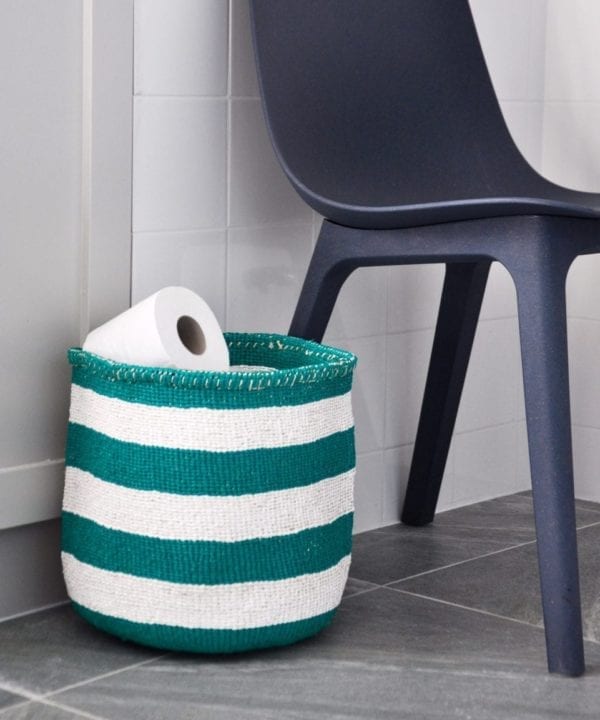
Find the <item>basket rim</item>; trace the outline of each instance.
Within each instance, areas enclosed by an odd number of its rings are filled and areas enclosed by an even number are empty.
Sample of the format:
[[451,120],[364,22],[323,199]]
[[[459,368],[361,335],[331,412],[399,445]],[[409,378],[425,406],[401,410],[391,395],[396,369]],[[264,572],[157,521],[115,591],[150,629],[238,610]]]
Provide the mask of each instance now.
[[294,367],[269,370],[232,370],[226,371],[194,370],[136,365],[114,361],[76,347],[69,348],[68,359],[70,364],[114,382],[156,384],[175,387],[236,390],[258,390],[270,387],[291,387],[297,383],[310,383],[343,377],[352,373],[358,358],[349,351],[297,337],[273,333],[252,333],[224,332],[228,347],[265,347],[274,351],[298,352],[319,361]]

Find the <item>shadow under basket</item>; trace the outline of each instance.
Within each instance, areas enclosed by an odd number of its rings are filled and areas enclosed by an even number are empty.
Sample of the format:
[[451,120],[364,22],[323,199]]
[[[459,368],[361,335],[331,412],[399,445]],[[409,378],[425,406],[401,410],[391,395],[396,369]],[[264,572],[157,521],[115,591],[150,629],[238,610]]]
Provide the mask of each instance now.
[[231,365],[260,366],[261,370],[193,371],[135,366],[110,361],[76,348],[69,350],[72,379],[62,523],[62,561],[67,590],[77,612],[96,627],[128,640],[160,648],[209,653],[237,652],[292,643],[313,635],[330,623],[343,593],[350,562],[355,461],[354,428],[350,396],[355,357],[346,351],[283,335],[227,333]]

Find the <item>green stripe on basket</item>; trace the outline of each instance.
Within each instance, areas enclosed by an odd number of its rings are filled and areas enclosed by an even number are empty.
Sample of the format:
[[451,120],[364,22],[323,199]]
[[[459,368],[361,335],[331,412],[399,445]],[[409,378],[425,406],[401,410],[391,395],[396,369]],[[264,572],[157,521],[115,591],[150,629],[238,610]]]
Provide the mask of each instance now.
[[229,391],[226,387],[207,389],[201,386],[196,388],[173,386],[168,384],[120,381],[97,374],[84,366],[72,366],[72,382],[101,394],[130,402],[149,405],[187,408],[192,407],[204,407],[214,409],[249,409],[263,407],[298,405],[340,395],[350,391],[352,383],[352,373],[348,372],[342,376],[322,379],[315,382],[298,383],[293,386],[265,387],[251,391],[247,388],[237,391],[235,386],[238,382],[232,379],[232,387]]
[[320,631],[330,624],[335,614],[335,610],[303,620],[257,628],[238,630],[187,628],[154,624],[137,623],[99,613],[73,602],[74,609],[85,619],[97,628],[115,635],[124,640],[133,641],[144,645],[181,651],[211,653],[238,652],[290,644],[297,642],[311,636]]
[[66,464],[88,472],[100,479],[134,489],[151,490],[188,495],[239,495],[271,491],[308,485],[352,469],[355,464],[354,433],[352,428],[310,443],[279,448],[224,452],[173,449],[139,445],[114,439],[79,424],[69,423]]
[[350,553],[353,513],[348,513],[329,524],[288,535],[233,542],[165,540],[109,529],[83,517],[67,512],[62,513],[62,549],[81,561],[102,569],[177,583],[216,585],[243,582],[277,580],[322,571],[334,565]]

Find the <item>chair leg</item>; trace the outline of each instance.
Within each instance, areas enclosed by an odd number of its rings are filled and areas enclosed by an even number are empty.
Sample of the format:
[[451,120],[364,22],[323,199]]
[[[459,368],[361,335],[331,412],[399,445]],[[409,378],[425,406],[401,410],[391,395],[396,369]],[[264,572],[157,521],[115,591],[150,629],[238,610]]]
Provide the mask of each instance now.
[[289,335],[321,342],[341,287],[349,275],[358,266],[343,255],[339,255],[339,245],[336,234],[331,234],[328,224],[324,223],[311,259],[289,331]]
[[439,312],[407,489],[401,518],[403,523],[418,526],[428,524],[433,520],[454,427],[490,266],[489,261],[455,263],[447,265]]
[[578,570],[569,393],[565,284],[568,265],[566,261],[556,262],[546,257],[524,271],[523,266],[513,274],[517,287],[518,307],[530,461],[537,540],[537,547],[549,671],[577,677],[584,672],[584,656]]

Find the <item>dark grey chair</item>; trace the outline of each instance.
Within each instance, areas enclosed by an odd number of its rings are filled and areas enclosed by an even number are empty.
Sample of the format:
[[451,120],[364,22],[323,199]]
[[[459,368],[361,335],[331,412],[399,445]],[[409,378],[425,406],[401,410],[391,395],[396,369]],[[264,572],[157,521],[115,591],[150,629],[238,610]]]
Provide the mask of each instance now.
[[490,265],[497,260],[509,270],[516,286],[539,563],[549,671],[578,676],[584,669],[573,485],[564,279],[576,256],[600,251],[600,196],[562,188],[543,179],[523,159],[507,130],[488,74],[467,0],[251,0],[256,58],[266,120],[276,154],[292,185],[309,205],[325,217],[290,330],[291,335],[321,340],[342,283],[357,267],[420,263],[446,263],[446,275],[402,519],[407,524],[424,525],[433,518]]

